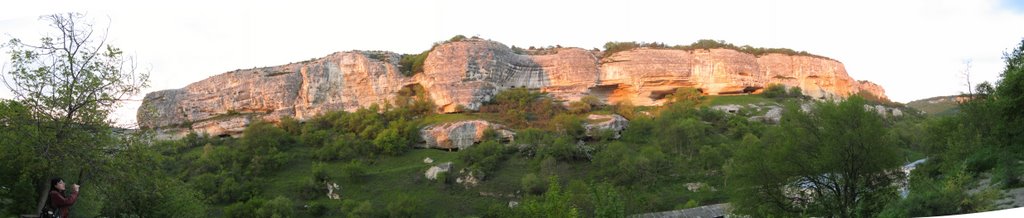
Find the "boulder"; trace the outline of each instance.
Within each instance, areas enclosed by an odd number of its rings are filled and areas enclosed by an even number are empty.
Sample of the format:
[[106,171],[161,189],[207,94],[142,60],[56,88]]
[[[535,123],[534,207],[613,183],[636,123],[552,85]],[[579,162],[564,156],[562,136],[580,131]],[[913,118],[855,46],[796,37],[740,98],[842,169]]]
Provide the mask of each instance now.
[[484,133],[487,129],[491,129],[495,130],[499,137],[508,140],[512,140],[514,133],[504,126],[499,124],[495,124],[482,120],[467,120],[463,121],[450,122],[426,126],[420,132],[421,137],[425,142],[417,146],[427,148],[452,149],[465,149],[481,141],[484,137]]
[[602,131],[610,131],[614,132],[614,138],[618,138],[621,137],[621,133],[628,125],[628,120],[620,115],[616,114],[603,115],[605,114],[589,114],[584,124],[583,123],[586,135],[591,137],[596,136]]
[[451,170],[452,166],[452,162],[444,162],[446,163],[438,164],[440,165],[430,167],[425,173],[425,177],[430,180],[436,180],[439,173],[449,172]]

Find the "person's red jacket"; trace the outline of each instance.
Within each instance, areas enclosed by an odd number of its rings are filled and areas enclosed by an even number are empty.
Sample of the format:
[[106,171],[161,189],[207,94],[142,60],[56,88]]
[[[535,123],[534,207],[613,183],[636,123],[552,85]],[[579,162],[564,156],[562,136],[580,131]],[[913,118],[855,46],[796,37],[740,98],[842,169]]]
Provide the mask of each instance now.
[[70,196],[66,198],[58,191],[55,190],[50,192],[50,196],[49,196],[52,206],[60,210],[61,217],[69,217],[69,209],[76,201],[78,197],[79,193],[74,191]]

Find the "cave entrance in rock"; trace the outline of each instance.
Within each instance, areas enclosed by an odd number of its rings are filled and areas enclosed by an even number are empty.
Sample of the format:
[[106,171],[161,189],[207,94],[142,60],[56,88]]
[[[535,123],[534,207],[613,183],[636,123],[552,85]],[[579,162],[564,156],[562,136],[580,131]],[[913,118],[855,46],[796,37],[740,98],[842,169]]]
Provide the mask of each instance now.
[[624,101],[631,101],[629,94],[632,92],[632,87],[628,85],[622,84],[609,84],[607,85],[600,85],[590,88],[590,93],[596,97],[602,100],[608,104],[615,104]]

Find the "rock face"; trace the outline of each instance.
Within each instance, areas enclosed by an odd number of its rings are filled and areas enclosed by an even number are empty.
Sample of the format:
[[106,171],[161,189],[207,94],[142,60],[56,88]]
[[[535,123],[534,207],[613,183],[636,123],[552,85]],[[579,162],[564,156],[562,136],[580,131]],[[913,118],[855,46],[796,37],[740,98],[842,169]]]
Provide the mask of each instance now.
[[399,74],[398,62],[402,56],[389,52],[352,51],[335,53],[322,58],[278,66],[232,71],[197,82],[180,89],[158,91],[147,94],[137,116],[140,127],[176,134],[189,131],[217,135],[238,135],[243,127],[257,120],[276,122],[286,115],[302,120],[327,112],[338,110],[354,111],[359,108],[391,101],[403,87],[421,85],[441,113],[476,109],[502,90],[512,88],[528,88],[547,92],[559,100],[573,101],[587,95],[594,95],[606,103],[628,102],[640,106],[663,104],[666,95],[681,87],[694,87],[709,95],[757,92],[768,85],[775,83],[802,88],[804,94],[817,98],[842,98],[863,90],[885,99],[884,89],[872,82],[852,80],[841,62],[825,58],[779,54],[766,54],[758,56],[729,49],[708,49],[684,50],[639,48],[600,57],[600,53],[577,48],[560,48],[541,55],[519,55],[501,43],[478,39],[468,39],[463,41],[443,43],[433,48],[424,62],[424,71],[410,77]]
[[368,52],[352,51],[332,54],[326,57],[309,61],[278,66],[234,71],[212,77],[179,89],[159,91],[147,94],[137,115],[139,125],[144,128],[185,129],[214,136],[223,135],[237,135],[253,120],[257,119],[275,122],[284,116],[306,119],[325,112],[337,110],[351,111],[374,104],[381,104],[393,99],[400,89],[412,83],[414,79],[400,75],[397,66],[398,54],[384,52]]
[[510,140],[514,137],[514,133],[502,125],[498,124],[494,124],[483,120],[469,120],[438,124],[425,127],[420,131],[421,138],[425,141],[420,147],[428,148],[451,149],[464,149],[469,147],[482,140],[487,129],[493,129],[501,137]]

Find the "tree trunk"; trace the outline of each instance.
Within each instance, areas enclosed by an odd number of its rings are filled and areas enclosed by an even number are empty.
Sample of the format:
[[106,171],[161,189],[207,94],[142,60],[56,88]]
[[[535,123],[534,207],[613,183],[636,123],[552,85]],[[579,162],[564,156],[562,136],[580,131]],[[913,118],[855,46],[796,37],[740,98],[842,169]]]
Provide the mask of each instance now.
[[48,182],[44,177],[41,182],[41,191],[38,204],[34,214],[40,214],[47,201],[48,197],[49,190],[50,188]]

